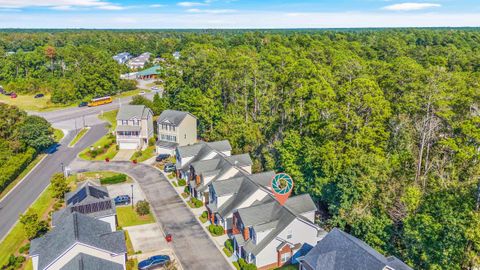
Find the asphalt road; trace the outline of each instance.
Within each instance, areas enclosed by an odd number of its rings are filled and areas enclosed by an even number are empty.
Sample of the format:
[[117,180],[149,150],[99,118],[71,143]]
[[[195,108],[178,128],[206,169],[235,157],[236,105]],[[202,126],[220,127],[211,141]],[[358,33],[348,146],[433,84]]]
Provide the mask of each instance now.
[[24,213],[28,208],[38,197],[48,185],[51,177],[54,173],[61,172],[61,163],[68,164],[75,159],[78,153],[106,134],[107,130],[104,124],[100,124],[92,127],[80,141],[73,148],[69,148],[68,144],[75,136],[75,132],[69,132],[56,148],[56,151],[50,154],[34,169],[5,197],[0,202],[0,243],[17,221],[20,214]]
[[193,270],[216,269],[221,270],[232,269],[231,264],[227,262],[215,245],[205,232],[197,221],[192,213],[182,201],[163,174],[154,168],[147,165],[141,164],[134,165],[130,162],[92,162],[76,159],[71,165],[72,172],[99,171],[104,170],[122,172],[127,174],[134,178],[138,182],[151,206],[158,222],[165,232],[172,234],[173,238],[173,248],[181,263],[184,269]]

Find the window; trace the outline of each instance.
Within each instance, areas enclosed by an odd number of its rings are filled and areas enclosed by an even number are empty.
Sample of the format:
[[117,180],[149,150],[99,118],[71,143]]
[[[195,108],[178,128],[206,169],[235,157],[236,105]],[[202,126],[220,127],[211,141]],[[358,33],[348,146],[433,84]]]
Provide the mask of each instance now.
[[281,255],[281,261],[282,263],[286,263],[290,258],[290,253],[285,253]]
[[122,125],[128,125],[128,120],[123,120],[121,121]]

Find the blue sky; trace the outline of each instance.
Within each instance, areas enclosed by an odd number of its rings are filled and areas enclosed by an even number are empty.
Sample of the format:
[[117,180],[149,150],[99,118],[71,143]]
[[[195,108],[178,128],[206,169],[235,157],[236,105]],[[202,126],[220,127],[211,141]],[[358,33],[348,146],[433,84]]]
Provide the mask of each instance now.
[[183,1],[159,0],[0,0],[0,28],[321,28],[344,27],[409,27],[448,26],[480,26],[480,0],[475,0],[324,0],[307,0],[303,1],[287,0],[201,0]]

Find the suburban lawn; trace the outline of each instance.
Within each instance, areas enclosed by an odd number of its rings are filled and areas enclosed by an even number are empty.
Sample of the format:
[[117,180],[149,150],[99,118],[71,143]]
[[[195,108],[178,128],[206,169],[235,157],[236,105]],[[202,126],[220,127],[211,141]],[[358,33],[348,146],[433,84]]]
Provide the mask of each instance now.
[[59,140],[62,140],[65,134],[64,134],[62,130],[58,129],[54,129],[54,139],[56,143],[57,141],[57,143],[61,141]]
[[[8,258],[12,253],[16,253],[20,247],[29,242],[24,232],[23,226],[21,223],[17,222],[9,233],[5,238],[0,244],[0,266],[4,265],[8,262]],[[46,190],[42,192],[35,202],[30,206],[33,210],[42,220],[47,219],[48,213],[52,208],[55,203],[55,199],[52,198],[52,191],[49,185]],[[68,178],[68,182],[74,189],[74,185],[70,178]]]
[[286,265],[275,269],[276,270],[298,270],[299,266],[296,264],[295,265],[289,264],[290,265]]
[[151,158],[155,156],[155,146],[148,146],[145,150],[141,151],[140,150],[141,154],[140,156],[137,156],[137,152],[129,159],[131,160],[137,160],[137,162],[142,162]]
[[107,158],[111,159],[118,153],[117,146],[115,142],[111,142],[115,140],[115,138],[109,138],[109,134],[107,134],[98,141],[92,145],[96,149],[100,148],[101,150],[105,145],[109,144],[109,146],[104,153],[98,155],[94,157],[93,158],[90,154],[90,147],[88,147],[82,151],[79,155],[80,158],[87,160],[104,160]]
[[69,146],[73,147],[88,131],[90,129],[86,128],[81,129],[80,131],[70,143]]
[[121,227],[126,227],[147,224],[156,222],[155,221],[153,216],[151,212],[147,215],[143,216],[139,216],[134,209],[133,210],[131,206],[125,206],[121,207],[116,207],[118,221],[118,225]]
[[23,179],[39,162],[47,155],[45,154],[39,154],[18,176],[15,180],[10,183],[0,194],[0,200]]
[[[71,181],[80,182],[90,179],[100,179],[114,176],[122,174],[122,173],[115,172],[111,171],[96,171],[94,172],[84,172],[80,173],[70,176],[73,180]],[[133,181],[127,174],[127,179],[124,183],[129,183],[133,182]]]
[[124,230],[126,243],[127,251],[127,255],[134,255],[135,251],[133,248],[129,234],[127,230]]
[[33,95],[28,95],[18,94],[17,98],[13,99],[9,96],[4,95],[0,94],[0,102],[2,102],[10,105],[14,105],[24,110],[31,111],[47,111],[75,106],[76,104],[67,105],[61,104],[55,104],[50,101],[50,94],[45,94],[45,97],[35,99]]
[[110,130],[112,131],[116,129],[117,123],[116,118],[118,111],[119,110],[115,110],[111,111],[105,112],[99,116],[100,119],[105,121],[109,122],[111,126]]
[[120,93],[121,94],[114,96],[119,98],[133,96],[137,95],[142,91],[146,92],[147,93],[151,91],[146,89],[141,89],[140,88],[133,90]]

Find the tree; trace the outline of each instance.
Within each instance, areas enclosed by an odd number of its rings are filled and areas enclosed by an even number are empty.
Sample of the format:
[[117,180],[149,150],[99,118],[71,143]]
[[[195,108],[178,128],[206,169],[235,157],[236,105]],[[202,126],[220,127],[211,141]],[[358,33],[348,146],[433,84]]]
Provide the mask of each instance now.
[[141,200],[136,203],[136,207],[135,208],[137,213],[141,216],[148,215],[150,212],[150,208],[149,203],[145,200]]
[[19,128],[19,137],[21,141],[30,146],[40,151],[46,149],[54,143],[53,132],[50,124],[45,119],[38,116],[28,116]]
[[52,197],[58,199],[63,199],[65,194],[69,191],[69,187],[67,181],[66,183],[66,179],[62,173],[57,173],[52,176],[50,183],[52,188]]
[[32,239],[35,238],[44,233],[48,230],[48,225],[46,221],[41,221],[38,216],[36,212],[31,208],[29,208],[25,214],[20,215],[19,222],[23,225],[24,231],[28,239]]

